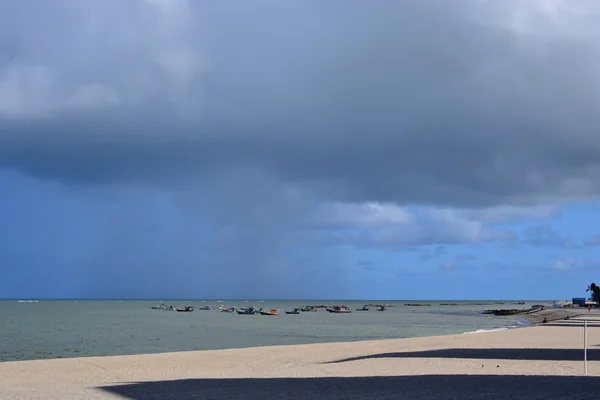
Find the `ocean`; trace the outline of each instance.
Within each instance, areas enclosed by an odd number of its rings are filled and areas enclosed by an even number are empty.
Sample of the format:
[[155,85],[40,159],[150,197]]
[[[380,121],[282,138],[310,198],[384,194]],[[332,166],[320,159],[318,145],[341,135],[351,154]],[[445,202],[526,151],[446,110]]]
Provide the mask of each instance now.
[[[498,317],[482,314],[483,310],[494,308],[525,308],[535,303],[517,306],[516,301],[506,301],[502,304],[490,301],[381,301],[307,300],[285,301],[229,300],[164,300],[167,304],[179,307],[190,305],[201,307],[206,305],[246,307],[250,305],[280,309],[281,315],[277,317],[263,316],[245,316],[220,312],[216,310],[185,313],[150,309],[152,305],[157,305],[162,301],[136,300],[89,301],[85,300],[2,300],[0,304],[0,361],[136,354],[249,347],[416,337],[466,333],[523,326],[528,323],[515,317]],[[322,309],[316,312],[304,312],[299,315],[285,315],[284,311],[303,305],[344,304],[354,311],[349,314],[331,314]],[[369,303],[389,303],[395,305],[384,311],[357,312],[353,310]],[[431,306],[413,307],[404,305],[408,303],[423,303]],[[537,300],[535,304],[550,304]]]

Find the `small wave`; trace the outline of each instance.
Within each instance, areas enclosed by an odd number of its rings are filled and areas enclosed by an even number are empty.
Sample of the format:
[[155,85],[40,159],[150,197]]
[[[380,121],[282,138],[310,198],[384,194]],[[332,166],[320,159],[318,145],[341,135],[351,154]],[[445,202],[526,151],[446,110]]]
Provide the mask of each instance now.
[[21,303],[37,303],[40,301],[36,300],[19,300],[16,302]]
[[473,331],[465,332],[462,334],[472,334],[489,332],[502,331],[510,329],[515,328],[514,326],[512,327],[505,327],[490,329],[480,329]]

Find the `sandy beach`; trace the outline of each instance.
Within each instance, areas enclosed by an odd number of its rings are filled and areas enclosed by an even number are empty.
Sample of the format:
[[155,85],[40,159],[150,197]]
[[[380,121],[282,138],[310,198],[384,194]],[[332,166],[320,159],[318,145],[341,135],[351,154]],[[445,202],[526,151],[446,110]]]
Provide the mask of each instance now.
[[346,343],[303,345],[145,355],[6,362],[0,364],[0,399],[136,399],[140,400],[157,399],[319,399],[462,399],[466,398],[489,399],[597,399],[600,383],[600,316],[591,315],[588,330],[588,376],[584,376],[582,320],[575,318],[565,319],[538,326],[490,332],[445,336]]

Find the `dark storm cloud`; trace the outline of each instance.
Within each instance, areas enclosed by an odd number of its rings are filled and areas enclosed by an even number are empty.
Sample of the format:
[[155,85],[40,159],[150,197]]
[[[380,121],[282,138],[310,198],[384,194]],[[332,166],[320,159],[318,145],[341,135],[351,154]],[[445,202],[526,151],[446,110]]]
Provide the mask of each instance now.
[[[593,35],[595,3],[578,3],[578,11],[553,14],[542,3],[457,1],[300,2],[276,4],[239,2],[236,7],[198,2],[173,2],[153,0],[127,3],[54,1],[33,8],[21,1],[2,6],[21,22],[0,25],[3,60],[0,71],[0,166],[17,169],[33,176],[80,184],[131,182],[169,184],[212,181],[227,177],[235,188],[239,181],[236,171],[251,169],[280,182],[299,184],[331,200],[480,205],[576,199],[598,194],[600,165],[599,115],[597,109],[599,46]],[[523,17],[526,29],[514,22]]]

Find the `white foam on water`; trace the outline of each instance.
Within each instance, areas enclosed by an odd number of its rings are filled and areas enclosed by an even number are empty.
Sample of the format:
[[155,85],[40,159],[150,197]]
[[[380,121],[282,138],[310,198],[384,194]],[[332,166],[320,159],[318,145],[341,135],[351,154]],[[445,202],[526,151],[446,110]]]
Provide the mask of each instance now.
[[473,331],[465,332],[462,334],[472,334],[489,332],[502,331],[510,329],[517,328],[513,326],[514,327],[506,327],[490,329],[480,329]]

